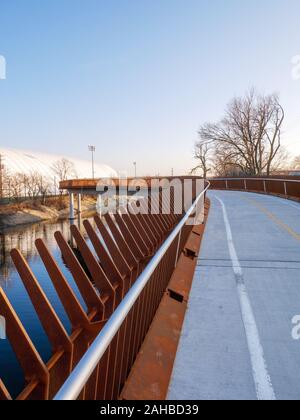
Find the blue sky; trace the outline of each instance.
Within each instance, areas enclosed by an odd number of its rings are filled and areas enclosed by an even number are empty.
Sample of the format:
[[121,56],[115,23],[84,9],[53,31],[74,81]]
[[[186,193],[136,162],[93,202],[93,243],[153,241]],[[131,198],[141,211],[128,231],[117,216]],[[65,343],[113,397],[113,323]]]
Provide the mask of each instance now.
[[300,153],[300,82],[292,79],[291,57],[300,54],[300,0],[66,0],[2,0],[0,6],[0,55],[5,56],[7,63],[7,80],[0,80],[0,146],[58,153],[89,159],[87,144],[97,145],[97,160],[110,164],[116,169],[133,172],[132,161],[137,161],[139,175],[152,174],[170,174],[172,166],[176,173],[184,173],[194,165],[192,157],[194,142],[197,138],[197,131],[202,122],[219,120],[227,103],[233,96],[242,94],[253,85],[264,93],[279,92],[287,113],[284,141],[292,153]]

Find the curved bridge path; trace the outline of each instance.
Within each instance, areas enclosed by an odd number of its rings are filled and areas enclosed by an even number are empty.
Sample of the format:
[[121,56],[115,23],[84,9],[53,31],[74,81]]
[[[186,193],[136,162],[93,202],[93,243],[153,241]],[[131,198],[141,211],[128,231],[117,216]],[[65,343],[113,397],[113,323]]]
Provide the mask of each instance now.
[[300,333],[293,324],[294,317],[300,314],[300,204],[275,197],[250,193],[222,191],[210,191],[211,208],[193,285],[184,327],[169,392],[169,399],[251,400],[300,399],[300,342],[293,333]]

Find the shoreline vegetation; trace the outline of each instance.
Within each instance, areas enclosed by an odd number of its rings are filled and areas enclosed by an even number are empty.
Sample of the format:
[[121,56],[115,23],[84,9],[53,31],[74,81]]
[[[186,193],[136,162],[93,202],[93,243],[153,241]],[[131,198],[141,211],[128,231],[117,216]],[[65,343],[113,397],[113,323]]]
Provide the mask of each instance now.
[[[33,224],[45,221],[58,220],[66,220],[69,216],[69,201],[67,196],[63,196],[59,197],[55,197],[47,198],[43,204],[43,200],[30,200],[20,203],[16,203],[5,205],[0,205],[0,231],[6,230],[18,226]],[[82,197],[82,214],[96,211],[96,199],[93,197]]]

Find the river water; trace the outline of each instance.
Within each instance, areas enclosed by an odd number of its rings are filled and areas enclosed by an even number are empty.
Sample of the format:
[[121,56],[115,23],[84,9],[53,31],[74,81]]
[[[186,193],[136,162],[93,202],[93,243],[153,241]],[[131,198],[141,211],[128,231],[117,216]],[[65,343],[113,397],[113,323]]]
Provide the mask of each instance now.
[[[70,239],[70,221],[61,221],[59,222],[45,222],[33,225],[18,228],[0,234],[0,285],[4,290],[8,298],[39,353],[45,362],[49,360],[51,353],[49,342],[43,330],[21,280],[13,265],[10,255],[11,249],[17,248],[22,252],[43,289],[55,310],[65,326],[68,332],[70,332],[70,324],[50,279],[39,257],[34,244],[36,239],[42,238],[45,242],[57,261],[61,269],[72,286],[84,308],[85,306],[69,271],[62,260],[60,252],[54,238],[54,233],[59,230],[63,233],[66,239]],[[16,397],[24,387],[24,380],[22,371],[8,340],[0,340],[0,377],[13,396]],[[75,222],[79,225],[82,231],[81,223]],[[85,231],[81,232],[85,235]]]

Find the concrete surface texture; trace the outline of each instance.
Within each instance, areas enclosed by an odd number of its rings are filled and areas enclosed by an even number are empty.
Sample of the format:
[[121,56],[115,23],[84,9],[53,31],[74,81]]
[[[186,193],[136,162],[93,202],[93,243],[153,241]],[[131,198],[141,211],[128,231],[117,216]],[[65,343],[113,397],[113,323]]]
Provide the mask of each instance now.
[[300,315],[300,204],[275,197],[241,192],[211,191],[209,195],[211,202],[211,209],[198,263],[187,313],[169,391],[169,400],[191,399],[202,400],[296,400],[300,399],[300,341],[293,338],[293,320],[296,315]]

